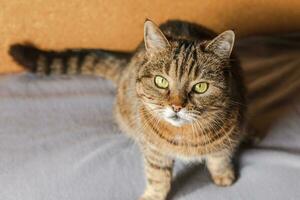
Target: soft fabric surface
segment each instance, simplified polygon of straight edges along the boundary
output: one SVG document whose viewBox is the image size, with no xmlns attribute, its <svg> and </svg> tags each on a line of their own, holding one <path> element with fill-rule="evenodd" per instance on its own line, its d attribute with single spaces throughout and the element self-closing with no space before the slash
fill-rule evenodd
<svg viewBox="0 0 300 200">
<path fill-rule="evenodd" d="M 110 82 L 98 78 L 82 77 L 66 77 L 40 78 L 25 74 L 0 77 L 0 200 L 134 200 L 143 192 L 144 184 L 143 166 L 137 145 L 125 136 L 114 123 L 112 112 L 112 106 L 114 99 L 114 88 Z M 299 181 L 300 173 L 300 104 L 297 98 L 299 91 L 300 50 L 299 45 L 300 37 L 295 34 L 288 37 L 262 38 L 251 38 L 240 42 L 237 48 L 246 72 L 246 78 L 250 91 L 250 117 L 253 128 L 267 135 L 262 142 L 252 147 L 244 149 L 237 155 L 238 167 L 241 176 L 232 187 L 220 188 L 214 185 L 210 179 L 206 169 L 202 165 L 177 162 L 174 177 L 174 181 L 170 199 L 185 200 L 205 200 L 209 199 L 218 200 L 247 200 L 266 199 L 279 200 L 286 199 L 293 200 L 300 199 Z"/>
</svg>

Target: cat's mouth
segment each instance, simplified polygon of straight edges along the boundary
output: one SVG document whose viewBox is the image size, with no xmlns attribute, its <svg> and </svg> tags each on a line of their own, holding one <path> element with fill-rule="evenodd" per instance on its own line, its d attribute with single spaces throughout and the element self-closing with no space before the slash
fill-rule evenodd
<svg viewBox="0 0 300 200">
<path fill-rule="evenodd" d="M 175 120 L 180 120 L 180 117 L 176 114 L 170 117 L 170 119 L 177 121 Z"/>
<path fill-rule="evenodd" d="M 181 117 L 177 114 L 174 114 L 174 115 L 166 117 L 165 116 L 165 120 L 174 126 L 179 127 L 183 125 L 188 123 L 188 120 L 185 119 Z"/>
<path fill-rule="evenodd" d="M 156 116 L 170 124 L 177 127 L 180 127 L 186 124 L 192 123 L 191 117 L 187 114 L 186 109 L 182 109 L 182 110 L 178 112 L 174 112 L 170 107 L 166 107 L 166 108 L 160 110 L 163 112 L 158 112 L 157 111 Z M 153 104 L 149 104 L 148 102 L 147 106 L 149 109 L 149 110 L 153 112 L 153 110 L 157 109 Z"/>
</svg>

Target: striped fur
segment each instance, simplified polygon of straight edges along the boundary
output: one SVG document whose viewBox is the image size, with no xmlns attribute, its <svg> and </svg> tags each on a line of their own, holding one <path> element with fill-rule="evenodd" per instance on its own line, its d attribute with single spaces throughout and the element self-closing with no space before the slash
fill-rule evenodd
<svg viewBox="0 0 300 200">
<path fill-rule="evenodd" d="M 30 71 L 37 74 L 44 75 L 59 75 L 64 74 L 69 75 L 73 75 L 77 74 L 102 76 L 108 79 L 110 79 L 116 82 L 119 78 L 119 76 L 122 70 L 126 65 L 130 59 L 131 53 L 119 52 L 115 52 L 106 50 L 86 49 L 79 49 L 67 50 L 59 52 L 60 51 L 48 51 L 42 50 L 37 48 L 31 44 L 15 44 L 10 47 L 9 53 L 17 63 L 21 65 Z"/>
<path fill-rule="evenodd" d="M 61 52 L 47 51 L 41 50 L 29 45 L 12 45 L 10 52 L 16 62 L 24 66 L 31 71 L 40 74 L 90 74 L 99 75 L 114 80 L 117 85 L 117 97 L 115 105 L 115 116 L 121 129 L 136 141 L 140 146 L 144 156 L 145 173 L 147 182 L 145 191 L 140 200 L 165 200 L 171 187 L 172 169 L 176 158 L 192 161 L 200 161 L 205 160 L 213 181 L 220 186 L 228 186 L 234 182 L 235 176 L 231 161 L 235 151 L 243 137 L 244 115 L 246 108 L 244 83 L 241 70 L 237 58 L 231 55 L 234 38 L 233 31 L 228 31 L 218 36 L 212 32 L 195 24 L 179 21 L 170 21 L 164 24 L 159 29 L 152 21 L 145 21 L 144 38 L 145 45 L 141 44 L 134 53 L 119 53 L 102 50 L 68 50 Z M 171 111 L 173 105 L 179 106 L 180 110 L 174 120 L 186 118 L 183 124 L 175 125 L 166 120 L 165 113 Z M 200 95 L 192 91 L 195 84 L 202 81 L 208 82 L 209 87 L 207 92 Z M 153 81 L 157 75 L 165 77 L 169 84 L 166 89 L 158 88 Z"/>
<path fill-rule="evenodd" d="M 116 107 L 116 117 L 122 129 L 139 142 L 144 155 L 147 184 L 142 200 L 165 200 L 170 189 L 171 177 L 173 162 L 175 158 L 183 159 L 188 161 L 205 160 L 213 181 L 220 186 L 229 186 L 234 182 L 235 176 L 231 160 L 243 136 L 244 112 L 246 111 L 245 92 L 241 69 L 237 59 L 233 56 L 226 56 L 218 46 L 211 47 L 212 38 L 220 39 L 213 33 L 194 24 L 173 21 L 160 26 L 166 37 L 153 36 L 154 44 L 146 44 L 146 50 L 142 47 L 138 49 L 125 72 L 120 80 L 118 91 Z M 194 122 L 177 127 L 164 120 L 162 110 L 173 104 L 180 104 L 185 109 L 194 113 L 197 117 Z M 209 94 L 200 96 L 191 92 L 191 86 L 202 79 L 208 80 L 212 89 Z M 169 79 L 169 90 L 157 89 L 153 80 L 157 74 Z M 159 30 L 153 28 L 152 33 L 159 34 Z M 152 49 L 156 47 L 160 50 Z M 219 55 L 213 51 L 218 51 Z"/>
</svg>

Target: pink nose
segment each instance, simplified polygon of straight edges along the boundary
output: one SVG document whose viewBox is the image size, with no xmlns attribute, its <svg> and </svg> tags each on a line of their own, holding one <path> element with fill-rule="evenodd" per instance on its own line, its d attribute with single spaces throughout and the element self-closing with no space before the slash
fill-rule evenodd
<svg viewBox="0 0 300 200">
<path fill-rule="evenodd" d="M 175 112 L 179 112 L 182 108 L 182 106 L 178 105 L 174 105 L 173 103 L 172 108 L 174 111 Z"/>
</svg>

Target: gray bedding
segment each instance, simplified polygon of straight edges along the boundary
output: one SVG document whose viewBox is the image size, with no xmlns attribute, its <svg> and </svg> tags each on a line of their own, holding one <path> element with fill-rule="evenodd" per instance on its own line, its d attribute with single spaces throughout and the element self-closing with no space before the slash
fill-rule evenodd
<svg viewBox="0 0 300 200">
<path fill-rule="evenodd" d="M 56 77 L 41 79 L 28 74 L 0 76 L 0 200 L 135 200 L 142 193 L 144 186 L 143 167 L 140 154 L 136 144 L 125 136 L 115 125 L 112 115 L 112 106 L 114 99 L 114 88 L 111 83 L 100 78 L 80 77 Z M 232 187 L 224 188 L 219 188 L 212 183 L 205 167 L 200 164 L 189 164 L 177 162 L 174 177 L 173 188 L 169 199 L 186 200 L 254 200 L 258 199 L 287 200 L 295 200 L 300 199 L 300 107 L 299 99 L 300 86 L 300 34 L 293 34 L 285 37 L 266 37 L 250 38 L 238 42 L 237 49 L 246 73 L 246 80 L 249 88 L 250 110 L 249 118 L 254 129 L 267 136 L 258 144 L 247 148 L 243 148 L 237 156 L 237 167 L 239 171 L 239 179 Z"/>
</svg>

